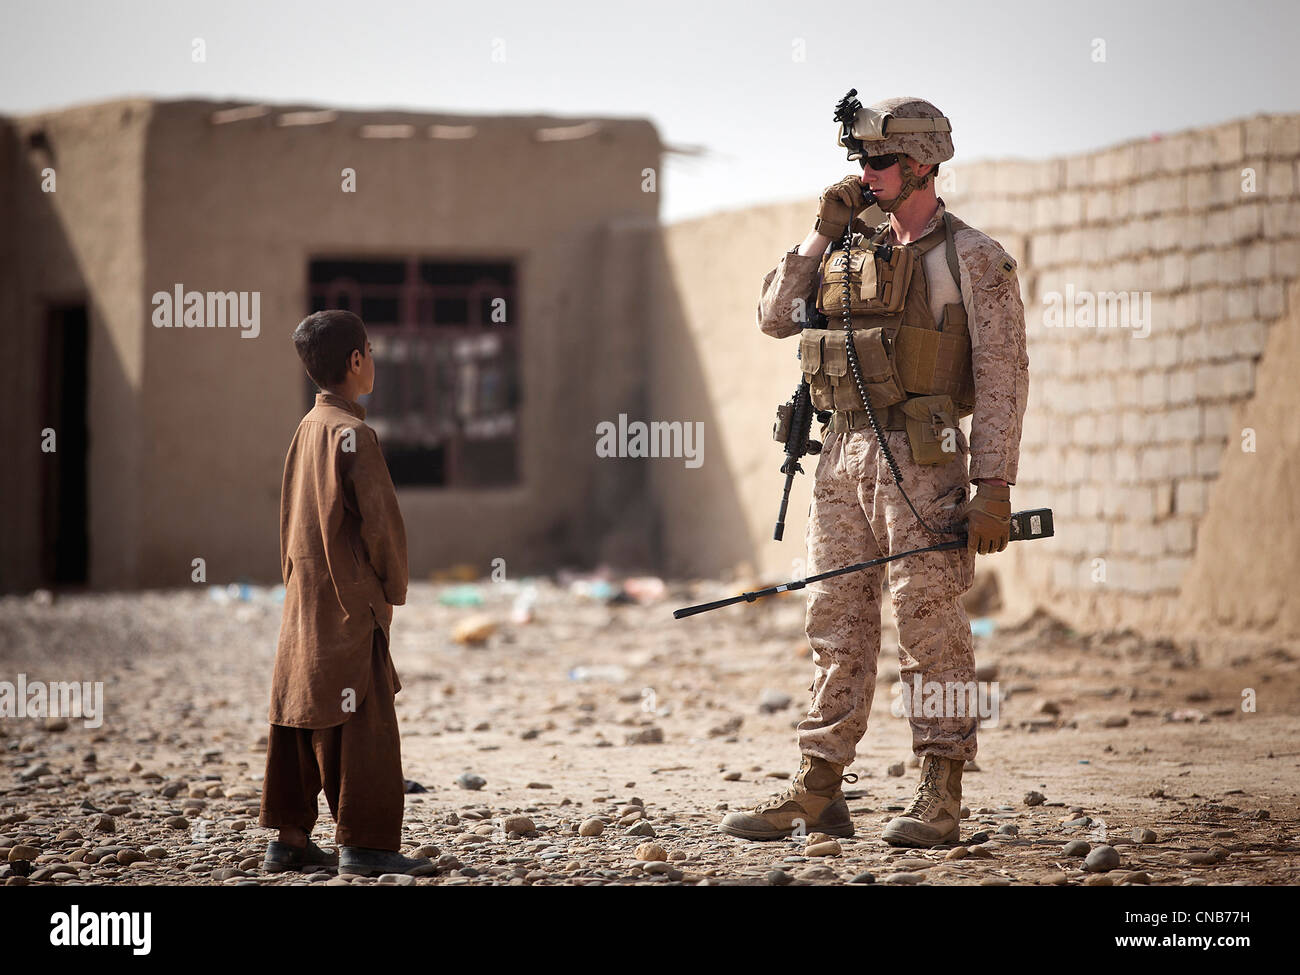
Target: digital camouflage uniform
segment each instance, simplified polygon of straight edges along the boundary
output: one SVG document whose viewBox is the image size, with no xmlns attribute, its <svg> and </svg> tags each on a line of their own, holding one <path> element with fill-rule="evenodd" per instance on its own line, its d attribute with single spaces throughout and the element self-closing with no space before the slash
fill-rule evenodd
<svg viewBox="0 0 1300 975">
<path fill-rule="evenodd" d="M 939 531 L 949 527 L 977 477 L 1016 481 L 1019 442 L 1028 389 L 1028 370 L 1023 307 L 1013 261 L 993 238 L 963 224 L 953 235 L 961 278 L 959 295 L 939 246 L 923 257 L 936 323 L 945 301 L 961 301 L 966 310 L 975 385 L 970 441 L 958 430 L 958 458 L 947 464 L 926 467 L 915 463 L 904 430 L 885 432 L 906 489 L 922 518 Z M 808 585 L 806 629 L 816 664 L 811 707 L 798 729 L 800 751 L 840 766 L 849 766 L 866 728 L 874 690 L 881 633 L 879 600 L 884 566 Z M 870 428 L 828 433 L 817 467 L 807 534 L 809 574 L 943 541 L 920 525 L 904 501 Z M 888 564 L 891 599 L 900 634 L 900 677 L 910 687 L 916 674 L 925 682 L 974 681 L 971 625 L 959 599 L 972 585 L 974 553 L 964 548 L 913 556 Z M 800 255 L 794 247 L 764 279 L 757 315 L 762 332 L 780 338 L 797 335 L 814 305 L 822 257 Z M 976 755 L 977 716 L 929 717 L 910 713 L 914 753 L 968 760 Z M 939 226 L 945 209 L 943 199 L 918 241 Z M 883 242 L 897 244 L 891 228 Z"/>
</svg>

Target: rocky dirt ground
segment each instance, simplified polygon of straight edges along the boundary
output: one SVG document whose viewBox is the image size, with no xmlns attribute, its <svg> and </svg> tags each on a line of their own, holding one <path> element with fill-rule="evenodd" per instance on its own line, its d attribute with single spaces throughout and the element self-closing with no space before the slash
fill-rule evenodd
<svg viewBox="0 0 1300 975">
<path fill-rule="evenodd" d="M 1075 635 L 1045 615 L 976 639 L 982 678 L 998 681 L 999 719 L 981 730 L 977 765 L 966 772 L 962 846 L 921 851 L 891 849 L 878 838 L 884 823 L 907 803 L 917 778 L 907 722 L 889 712 L 898 659 L 887 634 L 870 730 L 860 749 L 849 794 L 857 836 L 837 843 L 748 843 L 717 832 L 719 818 L 782 789 L 799 762 L 793 735 L 813 669 L 802 636 L 802 599 L 791 595 L 674 622 L 671 609 L 738 591 L 717 582 L 634 587 L 642 600 L 607 601 L 618 584 L 537 582 L 417 585 L 395 619 L 392 654 L 405 688 L 398 696 L 405 774 L 427 790 L 408 794 L 403 847 L 433 855 L 439 871 L 417 885 L 788 884 L 1294 884 L 1300 881 L 1300 653 L 1266 641 L 1209 654 L 1201 647 L 1148 642 L 1133 633 Z M 280 612 L 271 591 L 200 591 L 0 599 L 0 679 L 104 681 L 103 726 L 37 717 L 0 719 L 0 875 L 6 884 L 368 884 L 331 875 L 264 874 L 259 866 L 270 832 L 256 825 L 264 755 L 266 702 Z M 332 847 L 332 828 L 323 799 L 315 838 Z M 1255 710 L 1242 709 L 1246 688 L 1254 691 Z"/>
</svg>

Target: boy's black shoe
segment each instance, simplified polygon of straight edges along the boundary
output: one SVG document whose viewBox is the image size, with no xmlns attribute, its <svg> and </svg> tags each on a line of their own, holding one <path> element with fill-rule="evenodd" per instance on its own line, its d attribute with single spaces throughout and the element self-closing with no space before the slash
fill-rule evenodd
<svg viewBox="0 0 1300 975">
<path fill-rule="evenodd" d="M 276 841 L 269 841 L 262 869 L 268 872 L 281 872 L 291 870 L 303 870 L 314 867 L 338 867 L 339 857 L 337 853 L 328 853 L 318 847 L 309 839 L 305 847 L 301 848 Z"/>
<path fill-rule="evenodd" d="M 421 876 L 434 873 L 436 867 L 428 857 L 409 858 L 393 851 L 344 846 L 340 848 L 339 875 L 377 876 L 388 873 Z"/>
</svg>

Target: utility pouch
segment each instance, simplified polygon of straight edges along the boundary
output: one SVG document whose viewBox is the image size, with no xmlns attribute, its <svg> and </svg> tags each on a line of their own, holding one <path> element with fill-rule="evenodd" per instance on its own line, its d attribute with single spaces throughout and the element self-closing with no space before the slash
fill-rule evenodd
<svg viewBox="0 0 1300 975">
<path fill-rule="evenodd" d="M 892 247 L 890 259 L 886 261 L 865 247 L 853 249 L 851 262 L 848 251 L 841 249 L 829 253 L 823 262 L 818 306 L 828 318 L 834 319 L 842 315 L 845 293 L 845 278 L 849 282 L 850 315 L 897 313 L 902 309 L 915 263 L 912 250 L 904 245 Z"/>
<path fill-rule="evenodd" d="M 777 443 L 785 444 L 789 438 L 794 407 L 788 403 L 778 405 L 776 418 L 773 429 L 773 438 Z"/>
<path fill-rule="evenodd" d="M 882 409 L 902 401 L 906 395 L 903 384 L 898 372 L 895 357 L 889 354 L 889 342 L 884 327 L 853 330 L 854 348 L 860 371 L 873 409 Z M 858 396 L 859 404 L 855 408 L 863 408 Z"/>
<path fill-rule="evenodd" d="M 860 410 L 864 408 L 848 359 L 847 339 L 850 333 L 842 329 L 805 329 L 800 335 L 800 359 L 814 407 L 819 410 Z M 873 408 L 880 409 L 901 401 L 906 395 L 888 350 L 887 338 L 882 327 L 853 330 L 854 347 L 863 381 Z"/>
<path fill-rule="evenodd" d="M 915 463 L 924 466 L 936 466 L 946 464 L 956 458 L 959 431 L 952 398 L 946 395 L 911 397 L 899 406 L 905 416 L 905 429 Z M 943 450 L 945 444 L 951 446 L 952 450 Z"/>
<path fill-rule="evenodd" d="M 811 400 L 816 410 L 834 409 L 829 381 L 822 369 L 822 351 L 825 338 L 830 333 L 826 329 L 805 328 L 800 332 L 798 354 L 805 381 L 809 383 Z"/>
<path fill-rule="evenodd" d="M 849 393 L 843 382 L 847 372 L 847 357 L 841 336 L 837 343 L 836 336 L 844 334 L 832 330 L 804 328 L 800 334 L 799 356 L 804 376 L 810 387 L 810 398 L 816 410 L 833 410 L 847 407 L 839 405 Z"/>
</svg>

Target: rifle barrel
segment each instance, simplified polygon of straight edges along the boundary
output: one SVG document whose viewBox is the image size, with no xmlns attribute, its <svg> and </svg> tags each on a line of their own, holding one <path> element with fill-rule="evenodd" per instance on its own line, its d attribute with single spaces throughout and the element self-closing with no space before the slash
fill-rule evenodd
<svg viewBox="0 0 1300 975">
<path fill-rule="evenodd" d="M 795 473 L 795 469 L 791 469 L 786 478 L 778 517 L 774 533 L 774 540 L 780 541 L 783 539 L 783 535 L 790 493 Z"/>
</svg>

